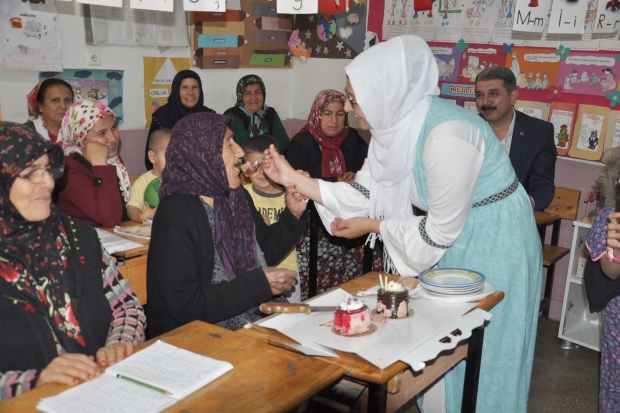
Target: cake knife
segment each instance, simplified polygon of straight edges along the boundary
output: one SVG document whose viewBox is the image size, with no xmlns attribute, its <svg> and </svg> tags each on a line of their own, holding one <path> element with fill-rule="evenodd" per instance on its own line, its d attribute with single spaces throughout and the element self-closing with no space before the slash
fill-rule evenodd
<svg viewBox="0 0 620 413">
<path fill-rule="evenodd" d="M 334 312 L 339 307 L 335 306 L 311 306 L 308 304 L 277 303 L 276 303 L 271 302 L 269 303 L 264 303 L 259 306 L 260 311 L 266 314 L 272 314 L 276 313 L 287 314 L 293 314 L 297 313 L 310 314 L 313 312 Z"/>
</svg>

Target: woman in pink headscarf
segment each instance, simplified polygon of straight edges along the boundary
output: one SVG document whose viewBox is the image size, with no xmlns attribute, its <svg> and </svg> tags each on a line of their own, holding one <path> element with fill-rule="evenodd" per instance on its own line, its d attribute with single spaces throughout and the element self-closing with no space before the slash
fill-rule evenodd
<svg viewBox="0 0 620 413">
<path fill-rule="evenodd" d="M 91 225 L 114 226 L 128 219 L 126 207 L 129 197 L 131 188 L 127 171 L 118 153 L 120 137 L 115 115 L 106 105 L 82 99 L 71 106 L 64 117 L 58 138 L 58 142 L 62 147 L 65 154 L 65 173 L 59 183 L 55 201 L 58 209 L 70 216 L 83 220 Z"/>
</svg>

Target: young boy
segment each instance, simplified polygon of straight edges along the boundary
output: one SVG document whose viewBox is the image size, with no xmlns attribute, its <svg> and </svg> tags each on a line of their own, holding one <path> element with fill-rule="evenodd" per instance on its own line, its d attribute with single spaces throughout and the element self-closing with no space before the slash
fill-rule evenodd
<svg viewBox="0 0 620 413">
<path fill-rule="evenodd" d="M 153 165 L 153 169 L 140 176 L 133 184 L 129 201 L 127 207 L 127 211 L 128 215 L 131 220 L 141 222 L 147 219 L 151 219 L 155 216 L 156 208 L 150 207 L 144 198 L 145 191 L 150 182 L 160 176 L 165 166 L 165 154 L 171 135 L 171 129 L 162 128 L 155 131 L 151 136 L 149 142 L 149 146 L 148 157 Z"/>
<path fill-rule="evenodd" d="M 270 180 L 264 173 L 261 165 L 256 169 L 249 169 L 244 171 L 244 175 L 252 182 L 244 186 L 251 196 L 257 209 L 263 216 L 268 224 L 277 222 L 281 213 L 286 207 L 284 195 L 286 191 L 277 184 Z M 274 137 L 267 135 L 260 135 L 251 138 L 244 142 L 243 147 L 245 154 L 246 161 L 253 163 L 263 156 L 264 151 L 272 144 L 278 149 L 277 141 Z M 296 249 L 294 246 L 289 254 L 278 263 L 276 267 L 297 271 L 297 260 Z M 301 302 L 299 275 L 298 276 L 297 283 L 291 292 L 287 293 L 285 296 L 290 303 L 297 303 Z"/>
</svg>

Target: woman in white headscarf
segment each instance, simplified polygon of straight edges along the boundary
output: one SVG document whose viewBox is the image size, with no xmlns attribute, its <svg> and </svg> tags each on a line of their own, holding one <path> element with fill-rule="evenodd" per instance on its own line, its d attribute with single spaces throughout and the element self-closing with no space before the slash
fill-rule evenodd
<svg viewBox="0 0 620 413">
<path fill-rule="evenodd" d="M 437 65 L 428 45 L 417 36 L 401 36 L 375 46 L 361 54 L 346 68 L 348 100 L 344 109 L 354 112 L 361 128 L 372 132 L 367 161 L 357 175 L 354 183 L 330 183 L 305 177 L 295 171 L 273 149 L 263 162 L 263 168 L 270 178 L 286 186 L 297 185 L 298 191 L 314 200 L 325 224 L 336 236 L 355 237 L 370 232 L 382 238 L 385 246 L 385 271 L 412 277 L 436 265 L 440 268 L 459 267 L 482 272 L 497 289 L 506 292 L 505 299 L 491 310 L 493 316 L 485 333 L 477 406 L 477 412 L 526 412 L 535 341 L 542 273 L 541 248 L 530 203 L 525 191 L 518 181 L 505 151 L 486 122 L 464 109 L 439 98 Z M 460 362 L 445 378 L 445 408 L 449 413 L 460 412 L 465 364 Z M 427 212 L 427 217 L 414 216 L 411 204 Z"/>
</svg>

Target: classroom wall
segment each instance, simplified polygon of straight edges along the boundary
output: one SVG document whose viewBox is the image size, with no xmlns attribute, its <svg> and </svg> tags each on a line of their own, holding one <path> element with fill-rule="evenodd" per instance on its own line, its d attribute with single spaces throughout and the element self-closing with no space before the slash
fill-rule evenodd
<svg viewBox="0 0 620 413">
<path fill-rule="evenodd" d="M 125 70 L 124 85 L 125 120 L 121 127 L 121 154 L 131 174 L 140 174 L 144 172 L 143 157 L 146 137 L 143 92 L 143 56 L 188 57 L 190 52 L 188 47 L 178 47 L 160 50 L 154 47 L 88 46 L 84 43 L 85 33 L 81 5 L 74 2 L 57 2 L 58 13 L 57 22 L 62 35 L 62 55 L 64 68 L 84 68 Z M 267 104 L 276 107 L 291 138 L 303 125 L 315 95 L 321 90 L 328 88 L 343 90 L 345 85 L 344 67 L 349 63 L 345 60 L 327 59 L 311 59 L 305 64 L 295 61 L 292 69 L 197 70 L 204 84 L 205 104 L 221 113 L 236 102 L 235 87 L 240 77 L 253 72 L 262 77 L 267 87 Z M 27 119 L 26 95 L 38 81 L 38 72 L 24 72 L 0 70 L 0 101 L 4 120 L 23 122 Z M 582 200 L 592 187 L 602 165 L 558 158 L 556 169 L 556 185 L 582 190 Z M 553 320 L 560 318 L 569 257 L 565 256 L 556 266 L 550 316 Z M 570 247 L 572 240 L 572 223 L 563 221 L 560 236 L 560 245 Z M 87 51 L 101 50 L 102 66 L 87 66 Z M 585 213 L 585 204 L 581 203 L 579 209 L 579 218 Z"/>
</svg>

